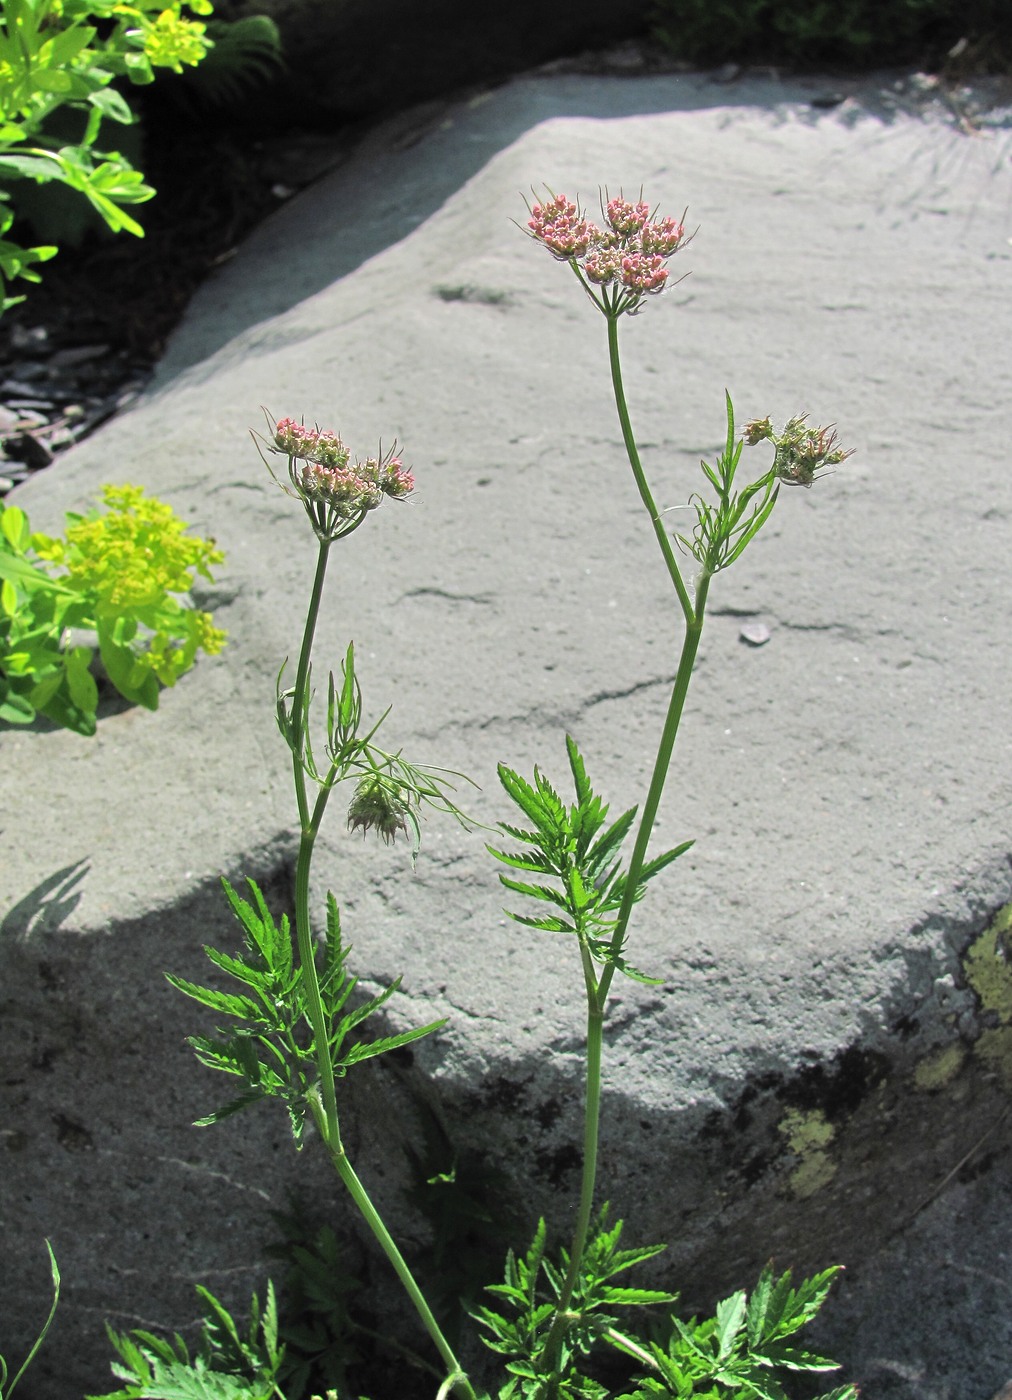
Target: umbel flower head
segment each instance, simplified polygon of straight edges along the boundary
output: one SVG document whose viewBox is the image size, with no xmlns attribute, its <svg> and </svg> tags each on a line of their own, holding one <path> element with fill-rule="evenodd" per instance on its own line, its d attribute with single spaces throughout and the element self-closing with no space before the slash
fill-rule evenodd
<svg viewBox="0 0 1012 1400">
<path fill-rule="evenodd" d="M 529 206 L 529 236 L 546 247 L 557 260 L 568 262 L 599 309 L 609 316 L 636 313 L 645 296 L 661 292 L 668 283 L 667 261 L 687 242 L 683 221 L 667 216 L 660 218 L 641 200 L 633 204 L 622 196 L 602 199 L 602 226 L 588 220 L 577 204 L 564 195 L 552 195 L 548 201 Z"/>
<path fill-rule="evenodd" d="M 290 487 L 282 488 L 302 501 L 320 540 L 334 540 L 352 532 L 386 498 L 404 500 L 414 488 L 414 477 L 404 467 L 395 444 L 388 452 L 360 461 L 352 461 L 350 452 L 338 433 L 308 427 L 288 417 L 275 421 L 268 416 L 271 435 L 266 445 L 269 452 L 287 456 Z"/>
<path fill-rule="evenodd" d="M 754 420 L 746 424 L 742 435 L 749 447 L 765 440 L 774 444 L 775 454 L 772 472 L 776 479 L 787 484 L 809 487 L 829 467 L 840 464 L 853 454 L 854 449 L 844 450 L 837 445 L 838 440 L 834 425 L 813 428 L 806 424 L 807 413 L 789 419 L 780 435 L 774 432 L 769 418 Z"/>
</svg>

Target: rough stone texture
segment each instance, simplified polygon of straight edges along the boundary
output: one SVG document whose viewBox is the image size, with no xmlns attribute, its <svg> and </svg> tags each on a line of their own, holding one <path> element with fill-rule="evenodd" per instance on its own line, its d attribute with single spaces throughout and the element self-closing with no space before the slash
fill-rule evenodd
<svg viewBox="0 0 1012 1400">
<path fill-rule="evenodd" d="M 656 840 L 698 839 L 640 910 L 632 954 L 664 987 L 619 986 L 609 1020 L 602 1183 L 639 1239 L 670 1238 L 665 1268 L 693 1307 L 752 1277 L 769 1254 L 802 1268 L 842 1259 L 851 1274 L 824 1332 L 872 1397 L 984 1400 L 1009 1376 L 1007 1177 L 988 1169 L 1008 1155 L 1012 998 L 1004 954 L 1012 882 L 1008 621 L 1012 590 L 1002 396 L 1009 382 L 1009 137 L 999 122 L 972 136 L 879 103 L 872 83 L 831 114 L 810 106 L 824 84 L 528 78 L 463 105 L 410 146 L 379 130 L 354 159 L 268 222 L 197 296 L 146 399 L 14 496 L 50 532 L 110 478 L 143 482 L 227 550 L 228 568 L 209 595 L 232 642 L 147 712 L 109 713 L 90 742 L 62 732 L 0 733 L 5 858 L 0 883 L 4 953 L 4 1326 L 13 1352 L 45 1310 L 41 1236 L 52 1236 L 68 1285 L 59 1329 L 28 1394 L 69 1400 L 104 1383 L 102 1323 L 180 1326 L 193 1316 L 192 1281 L 247 1296 L 265 1230 L 261 1209 L 292 1181 L 332 1194 L 319 1161 L 290 1157 L 283 1119 L 266 1111 L 200 1135 L 185 1125 L 221 1091 L 181 1043 L 201 1017 L 161 982 L 162 969 L 201 975 L 201 943 L 229 936 L 216 876 L 255 876 L 285 905 L 294 847 L 286 754 L 270 718 L 277 665 L 295 649 L 315 551 L 300 509 L 270 483 L 245 435 L 261 404 L 337 427 L 361 451 L 397 435 L 419 478 L 416 502 L 383 510 L 337 551 L 316 652 L 321 671 L 355 638 L 367 704 L 410 758 L 466 770 L 482 785 L 468 805 L 485 822 L 509 816 L 494 779 L 497 759 L 564 777 L 567 729 L 617 810 L 639 800 L 674 670 L 677 627 L 662 565 L 629 480 L 608 387 L 604 326 L 569 275 L 511 226 L 535 181 L 592 198 L 598 185 L 636 190 L 701 227 L 679 264 L 693 275 L 622 328 L 630 405 L 662 508 L 679 509 L 721 440 L 724 384 L 742 415 L 834 417 L 858 456 L 811 492 L 787 492 L 762 539 L 711 591 L 710 620 Z M 406 973 L 391 1023 L 451 1018 L 414 1058 L 463 1144 L 503 1150 L 533 1212 L 573 1199 L 579 1102 L 580 990 L 572 948 L 510 926 L 481 839 L 433 822 L 414 875 L 402 854 L 349 839 L 337 814 L 320 843 L 314 898 L 335 887 L 365 984 Z M 364 1068 L 351 1082 L 350 1138 L 365 1175 L 405 1225 L 393 1190 L 407 1114 L 374 1107 L 390 1085 Z M 765 646 L 739 639 L 748 621 L 770 628 Z"/>
</svg>

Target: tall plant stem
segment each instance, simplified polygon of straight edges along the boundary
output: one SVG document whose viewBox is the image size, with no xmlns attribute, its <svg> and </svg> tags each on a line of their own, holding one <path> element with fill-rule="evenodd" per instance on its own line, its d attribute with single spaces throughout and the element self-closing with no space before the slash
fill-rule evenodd
<svg viewBox="0 0 1012 1400">
<path fill-rule="evenodd" d="M 606 312 L 613 391 L 627 454 L 639 493 L 652 525 L 683 612 L 685 629 L 679 662 L 638 829 L 611 947 L 616 955 L 621 951 L 668 771 L 701 636 L 710 576 L 702 574 L 697 582 L 694 601 L 689 595 L 668 535 L 664 530 L 640 459 L 624 393 L 618 342 L 618 315 Z M 546 1360 L 553 1373 L 543 1392 L 549 1398 L 557 1387 L 557 1369 L 563 1341 L 571 1319 L 568 1311 L 578 1282 L 594 1203 L 599 1135 L 604 1011 L 616 964 L 608 962 L 598 983 L 587 967 L 589 955 L 583 948 L 588 1005 L 583 1160 L 580 1200 L 572 1239 L 570 1262 L 546 1345 Z"/>
<path fill-rule="evenodd" d="M 551 1395 L 562 1345 L 570 1322 L 569 1310 L 579 1278 L 594 1204 L 600 1121 L 601 1077 L 604 1011 L 604 1001 L 596 997 L 588 981 L 588 1017 L 587 1024 L 583 1159 L 580 1197 L 570 1250 L 569 1266 L 546 1343 L 545 1362 L 552 1368 L 553 1379 L 544 1393 Z"/>
<path fill-rule="evenodd" d="M 697 582 L 693 621 L 687 623 L 677 671 L 645 801 L 643 806 L 626 880 L 625 888 L 611 942 L 612 949 L 616 954 L 622 949 L 640 878 L 670 765 L 703 627 L 706 596 L 710 578 L 703 574 Z M 611 961 L 604 969 L 599 986 L 602 1008 L 614 976 L 615 966 Z"/>
<path fill-rule="evenodd" d="M 337 1173 L 390 1262 L 447 1368 L 447 1386 L 464 1400 L 476 1400 L 475 1394 L 396 1244 L 347 1157 L 340 1134 L 329 1033 L 319 985 L 309 911 L 309 888 L 313 849 L 330 790 L 325 783 L 311 812 L 307 793 L 305 759 L 309 700 L 308 687 L 311 653 L 322 597 L 331 540 L 321 538 L 317 566 L 306 620 L 293 699 L 290 738 L 301 829 L 296 871 L 295 906 L 296 937 L 309 1018 L 313 1031 L 321 1096 L 309 1095 L 309 1106 Z"/>
<path fill-rule="evenodd" d="M 319 540 L 317 566 L 303 636 L 293 697 L 291 721 L 291 747 L 293 755 L 295 782 L 301 828 L 304 833 L 312 827 L 306 787 L 306 776 L 303 764 L 309 704 L 308 679 L 314 636 L 321 603 L 331 542 L 327 537 Z"/>
<path fill-rule="evenodd" d="M 694 620 L 694 610 L 669 537 L 660 518 L 641 463 L 624 393 L 618 342 L 618 325 L 620 314 L 607 314 L 609 353 L 613 391 L 627 454 L 640 496 L 649 516 L 671 579 L 688 625 Z"/>
<path fill-rule="evenodd" d="M 328 1128 L 326 1117 L 318 1101 L 309 1100 L 317 1125 L 326 1142 L 336 1171 L 397 1275 L 438 1351 L 447 1370 L 450 1389 L 465 1400 L 476 1400 L 474 1390 L 442 1332 L 407 1264 L 351 1164 L 342 1145 L 333 1143 L 327 1138 Z"/>
<path fill-rule="evenodd" d="M 295 905 L 296 938 L 306 994 L 308 1015 L 312 1026 L 327 1126 L 326 1140 L 333 1148 L 341 1148 L 334 1072 L 329 1050 L 329 1034 L 319 986 L 309 909 L 309 883 L 314 844 L 325 803 L 326 792 L 322 793 L 311 815 L 309 805 L 304 764 L 309 703 L 308 682 L 313 641 L 322 598 L 331 540 L 324 538 L 320 540 L 317 565 L 303 637 L 293 698 L 290 741 L 292 749 L 294 776 L 300 819 L 300 842 L 296 868 Z"/>
</svg>

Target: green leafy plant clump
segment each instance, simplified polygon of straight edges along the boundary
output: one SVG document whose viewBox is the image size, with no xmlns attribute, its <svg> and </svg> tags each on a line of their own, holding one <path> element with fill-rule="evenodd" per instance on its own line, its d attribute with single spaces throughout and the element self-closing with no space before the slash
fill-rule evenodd
<svg viewBox="0 0 1012 1400">
<path fill-rule="evenodd" d="M 99 146 L 104 121 L 130 126 L 135 116 L 115 81 L 149 85 L 158 68 L 176 71 L 200 63 L 210 47 L 202 17 L 212 13 L 211 0 L 27 0 L 2 0 L 0 11 L 0 312 L 24 298 L 7 296 L 5 284 L 16 278 L 38 283 L 37 265 L 54 256 L 58 249 L 50 243 L 27 247 L 7 237 L 15 220 L 14 199 L 18 181 L 57 182 L 80 194 L 112 230 L 143 236 L 142 228 L 124 209 L 152 198 L 154 191 L 121 152 Z"/>
<path fill-rule="evenodd" d="M 214 626 L 211 615 L 183 603 L 198 574 L 212 582 L 211 568 L 225 558 L 212 542 L 185 534 L 186 526 L 166 503 L 145 495 L 143 488 L 127 484 L 102 488 L 106 512 L 69 513 L 65 538 L 31 532 L 27 515 L 18 506 L 7 506 L 0 514 L 0 722 L 30 725 L 38 713 L 85 736 L 95 733 L 99 689 L 93 670 L 95 651 L 88 634 L 94 634 L 102 668 L 115 689 L 129 701 L 156 710 L 161 687 L 172 686 L 192 666 L 199 651 L 212 655 L 221 651 L 227 634 Z"/>
<path fill-rule="evenodd" d="M 279 30 L 270 17 L 256 14 L 229 23 L 213 18 L 213 0 L 0 0 L 0 314 L 25 298 L 7 293 L 10 281 L 40 282 L 39 266 L 57 254 L 56 240 L 75 241 L 92 225 L 143 238 L 144 228 L 126 209 L 151 199 L 156 192 L 132 163 L 141 138 L 110 138 L 110 129 L 135 127 L 139 118 L 124 92 L 152 85 L 157 74 L 176 74 L 166 86 L 177 94 L 177 106 L 207 107 L 236 101 L 251 82 L 262 82 L 282 64 Z"/>
<path fill-rule="evenodd" d="M 202 1314 L 197 1345 L 192 1351 L 178 1333 L 171 1341 L 139 1328 L 127 1334 L 106 1329 L 118 1360 L 112 1364 L 113 1373 L 124 1385 L 103 1397 L 89 1397 L 89 1400 L 286 1400 L 277 1380 L 285 1350 L 279 1341 L 277 1307 L 273 1286 L 268 1284 L 264 1305 L 254 1293 L 248 1322 L 244 1331 L 220 1301 L 206 1287 L 196 1286 Z"/>
</svg>

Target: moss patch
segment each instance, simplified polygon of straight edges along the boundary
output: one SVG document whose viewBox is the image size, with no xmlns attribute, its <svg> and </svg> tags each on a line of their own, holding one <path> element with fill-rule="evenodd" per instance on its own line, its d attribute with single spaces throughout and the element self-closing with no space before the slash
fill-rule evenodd
<svg viewBox="0 0 1012 1400">
<path fill-rule="evenodd" d="M 954 1079 L 961 1069 L 966 1057 L 964 1048 L 958 1044 L 952 1044 L 924 1060 L 914 1071 L 914 1084 L 918 1090 L 930 1092 L 942 1089 Z"/>
<path fill-rule="evenodd" d="M 800 1160 L 789 1176 L 789 1188 L 794 1198 L 807 1199 L 828 1184 L 836 1174 L 837 1168 L 829 1149 L 835 1137 L 836 1130 L 821 1110 L 804 1111 L 792 1109 L 786 1112 L 778 1127 L 779 1132 L 785 1137 L 789 1150 Z"/>
<path fill-rule="evenodd" d="M 988 927 L 970 946 L 964 958 L 964 971 L 968 983 L 979 999 L 982 1013 L 987 1024 L 974 1048 L 974 1053 L 998 1072 L 1007 1086 L 1012 1087 L 1012 965 L 1010 961 L 1010 946 L 1012 942 L 1012 902 L 1002 908 Z"/>
</svg>

